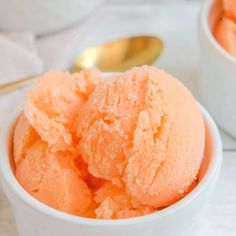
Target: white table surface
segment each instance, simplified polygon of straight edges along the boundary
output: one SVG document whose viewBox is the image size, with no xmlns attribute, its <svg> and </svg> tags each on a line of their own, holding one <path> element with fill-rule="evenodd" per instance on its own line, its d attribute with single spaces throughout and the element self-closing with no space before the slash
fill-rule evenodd
<svg viewBox="0 0 236 236">
<path fill-rule="evenodd" d="M 160 36 L 165 42 L 165 49 L 161 58 L 156 65 L 167 70 L 181 80 L 193 93 L 198 98 L 197 94 L 198 62 L 198 48 L 196 31 L 197 29 L 197 16 L 199 8 L 196 0 L 184 0 L 184 2 L 194 2 L 194 5 L 180 5 L 162 6 L 149 4 L 145 5 L 140 4 L 136 5 L 118 4 L 105 7 L 99 14 L 99 19 L 96 24 L 92 23 L 87 33 L 87 38 L 84 43 L 84 47 L 96 43 L 126 35 L 139 34 L 151 34 Z M 205 223 L 202 227 L 205 229 L 204 236 L 236 236 L 236 141 L 222 131 L 222 136 L 224 148 L 224 158 L 222 171 L 216 191 L 209 205 L 207 210 Z M 8 203 L 0 188 L 0 236 L 17 236 L 14 220 Z M 177 2 L 177 0 L 173 0 L 170 2 Z M 22 90 L 22 98 L 24 91 L 26 90 Z"/>
</svg>

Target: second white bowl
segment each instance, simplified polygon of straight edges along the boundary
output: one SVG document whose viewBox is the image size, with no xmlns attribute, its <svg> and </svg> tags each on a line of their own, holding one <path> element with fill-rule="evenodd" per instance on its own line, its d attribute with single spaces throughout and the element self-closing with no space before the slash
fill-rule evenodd
<svg viewBox="0 0 236 236">
<path fill-rule="evenodd" d="M 199 88 L 200 95 L 202 102 L 212 115 L 221 127 L 233 136 L 236 137 L 236 64 L 236 59 L 223 49 L 218 43 L 212 34 L 212 30 L 220 16 L 221 13 L 220 4 L 222 0 L 206 0 L 201 10 L 199 21 L 199 25 L 200 57 L 200 65 Z"/>
</svg>

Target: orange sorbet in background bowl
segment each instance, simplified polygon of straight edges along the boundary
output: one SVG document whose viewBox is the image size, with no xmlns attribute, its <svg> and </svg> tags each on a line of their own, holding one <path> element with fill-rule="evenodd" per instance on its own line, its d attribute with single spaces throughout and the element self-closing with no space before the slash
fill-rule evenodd
<svg viewBox="0 0 236 236">
<path fill-rule="evenodd" d="M 236 98 L 235 90 L 236 82 L 235 78 L 236 72 L 236 32 L 235 9 L 236 0 L 205 0 L 199 15 L 199 38 L 200 54 L 199 61 L 200 65 L 199 67 L 198 90 L 199 98 L 201 102 L 213 116 L 219 125 L 227 132 L 234 137 L 236 137 L 236 128 L 235 124 L 236 116 L 236 108 L 235 104 Z"/>
<path fill-rule="evenodd" d="M 233 56 L 236 57 L 236 1 L 234 0 L 220 0 L 222 1 L 218 3 L 218 7 L 216 16 L 212 15 L 213 18 L 216 17 L 215 22 L 216 20 L 215 26 L 213 30 L 214 35 L 219 44 L 229 53 Z"/>
</svg>

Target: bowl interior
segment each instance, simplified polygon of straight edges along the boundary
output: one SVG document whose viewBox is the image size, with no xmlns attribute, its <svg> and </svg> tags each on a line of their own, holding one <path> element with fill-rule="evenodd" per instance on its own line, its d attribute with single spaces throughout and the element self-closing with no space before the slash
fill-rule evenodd
<svg viewBox="0 0 236 236">
<path fill-rule="evenodd" d="M 198 184 L 200 183 L 206 174 L 210 165 L 211 165 L 213 160 L 214 154 L 214 145 L 212 141 L 212 134 L 210 129 L 208 125 L 205 120 L 205 147 L 204 154 L 200 169 L 198 175 Z"/>
<path fill-rule="evenodd" d="M 208 20 L 208 21 L 211 32 L 214 32 L 216 26 L 220 19 L 222 15 L 223 10 L 222 1 L 223 0 L 216 0 L 212 1 L 209 11 Z"/>
</svg>

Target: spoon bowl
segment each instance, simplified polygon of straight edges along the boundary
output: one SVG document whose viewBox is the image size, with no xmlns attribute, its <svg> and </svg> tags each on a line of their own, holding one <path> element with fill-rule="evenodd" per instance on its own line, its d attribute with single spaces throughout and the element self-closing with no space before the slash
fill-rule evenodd
<svg viewBox="0 0 236 236">
<path fill-rule="evenodd" d="M 120 39 L 97 46 L 89 48 L 84 50 L 76 60 L 74 65 L 71 70 L 71 72 L 77 72 L 85 68 L 95 67 L 99 68 L 103 72 L 119 71 L 124 71 L 134 66 L 138 66 L 146 64 L 152 64 L 160 55 L 162 51 L 163 47 L 163 42 L 158 38 L 150 36 L 139 36 L 122 39 Z"/>
</svg>

